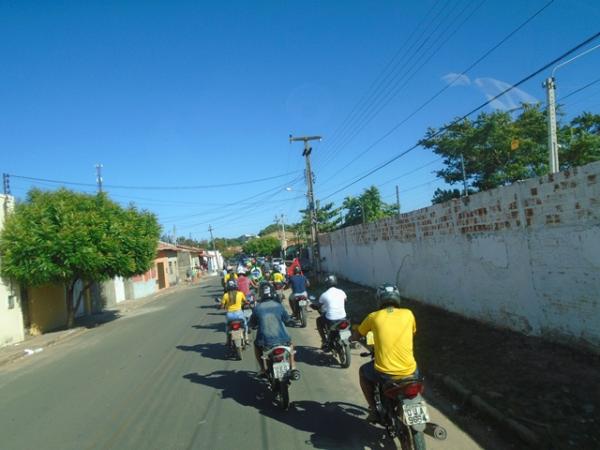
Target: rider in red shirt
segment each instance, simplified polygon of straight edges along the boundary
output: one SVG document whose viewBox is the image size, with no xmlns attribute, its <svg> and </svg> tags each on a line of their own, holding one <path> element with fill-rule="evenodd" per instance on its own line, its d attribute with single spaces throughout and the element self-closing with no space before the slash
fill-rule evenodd
<svg viewBox="0 0 600 450">
<path fill-rule="evenodd" d="M 237 272 L 238 272 L 238 276 L 237 283 L 239 292 L 240 290 L 247 297 L 250 293 L 250 281 L 246 274 L 245 270 L 243 268 L 239 268 Z"/>
</svg>

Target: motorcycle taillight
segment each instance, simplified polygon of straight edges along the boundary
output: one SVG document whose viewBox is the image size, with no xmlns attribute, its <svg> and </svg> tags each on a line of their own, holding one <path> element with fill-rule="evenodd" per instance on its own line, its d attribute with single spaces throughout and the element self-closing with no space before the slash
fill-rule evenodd
<svg viewBox="0 0 600 450">
<path fill-rule="evenodd" d="M 285 349 L 280 347 L 276 348 L 272 351 L 273 356 L 274 355 L 283 355 L 285 353 Z"/>
<path fill-rule="evenodd" d="M 349 327 L 350 325 L 351 324 L 347 321 L 343 321 L 339 323 L 338 328 L 341 330 L 343 330 Z"/>
<path fill-rule="evenodd" d="M 403 395 L 407 398 L 411 399 L 422 393 L 424 390 L 424 385 L 421 383 L 412 383 L 405 386 L 404 385 L 403 391 Z"/>
<path fill-rule="evenodd" d="M 230 328 L 235 331 L 240 329 L 241 327 L 241 323 L 239 322 L 234 322 L 230 323 Z"/>
</svg>

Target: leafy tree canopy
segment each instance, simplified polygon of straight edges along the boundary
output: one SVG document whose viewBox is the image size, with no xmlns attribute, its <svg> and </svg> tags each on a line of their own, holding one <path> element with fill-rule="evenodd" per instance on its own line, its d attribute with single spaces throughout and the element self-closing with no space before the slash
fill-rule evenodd
<svg viewBox="0 0 600 450">
<path fill-rule="evenodd" d="M 123 208 L 109 199 L 105 194 L 93 195 L 78 193 L 65 189 L 50 192 L 35 189 L 30 191 L 26 200 L 16 205 L 14 212 L 7 217 L 0 238 L 0 253 L 2 257 L 1 275 L 21 283 L 33 286 L 49 283 L 62 283 L 68 288 L 67 305 L 69 325 L 73 324 L 73 312 L 79 305 L 81 295 L 74 306 L 72 295 L 76 280 L 81 280 L 87 284 L 119 276 L 129 277 L 147 271 L 151 266 L 155 257 L 160 230 L 156 217 L 149 212 L 139 211 L 133 207 Z"/>
<path fill-rule="evenodd" d="M 333 202 L 327 203 L 321 206 L 319 202 L 316 203 L 316 213 L 317 227 L 320 232 L 329 232 L 338 228 L 341 223 L 341 219 L 340 214 L 341 208 L 335 208 Z M 301 220 L 297 225 L 297 230 L 300 234 L 308 236 L 310 235 L 310 214 L 308 209 L 299 210 L 302 215 Z"/>
<path fill-rule="evenodd" d="M 345 226 L 353 225 L 361 223 L 366 223 L 396 214 L 396 209 L 394 205 L 386 204 L 381 198 L 379 189 L 374 185 L 369 188 L 364 190 L 360 196 L 356 197 L 345 197 L 342 207 L 347 211 L 344 222 Z"/>
<path fill-rule="evenodd" d="M 466 177 L 468 186 L 475 192 L 490 189 L 524 179 L 544 175 L 549 169 L 547 139 L 547 125 L 546 112 L 540 104 L 532 105 L 523 104 L 520 114 L 513 117 L 510 112 L 498 111 L 491 113 L 482 113 L 473 121 L 467 119 L 452 125 L 445 125 L 446 131 L 438 135 L 439 130 L 429 129 L 420 144 L 442 157 L 446 167 L 435 173 L 450 185 L 462 183 L 463 179 L 461 161 L 461 154 L 464 159 Z M 562 169 L 585 164 L 600 159 L 600 115 L 584 113 L 565 125 L 559 124 L 558 136 L 559 146 L 559 157 Z M 432 202 L 437 202 L 460 195 L 458 190 L 447 190 L 437 189 Z"/>
<path fill-rule="evenodd" d="M 257 256 L 274 256 L 278 254 L 280 250 L 281 246 L 280 241 L 276 238 L 272 236 L 267 236 L 265 237 L 261 237 L 247 241 L 243 246 L 244 253 Z"/>
</svg>

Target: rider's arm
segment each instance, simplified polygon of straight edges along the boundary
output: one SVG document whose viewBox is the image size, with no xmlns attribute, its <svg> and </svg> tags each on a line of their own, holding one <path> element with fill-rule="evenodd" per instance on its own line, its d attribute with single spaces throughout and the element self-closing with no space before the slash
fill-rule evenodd
<svg viewBox="0 0 600 450">
<path fill-rule="evenodd" d="M 226 307 L 227 301 L 226 296 L 228 296 L 228 294 L 224 294 L 221 301 L 220 305 L 221 309 L 224 309 Z"/>
<path fill-rule="evenodd" d="M 282 314 L 281 312 L 281 317 L 282 321 L 286 324 L 290 321 L 290 317 L 286 309 L 282 306 L 281 308 Z"/>
<path fill-rule="evenodd" d="M 357 340 L 361 337 L 366 335 L 369 331 L 371 331 L 372 326 L 371 321 L 371 315 L 368 315 L 358 327 L 353 327 L 353 331 L 352 329 L 353 334 L 352 339 Z"/>
</svg>

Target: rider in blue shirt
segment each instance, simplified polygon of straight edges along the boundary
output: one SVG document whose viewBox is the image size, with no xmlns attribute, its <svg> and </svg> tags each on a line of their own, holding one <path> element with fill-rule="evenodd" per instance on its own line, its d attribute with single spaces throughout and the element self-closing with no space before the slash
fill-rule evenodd
<svg viewBox="0 0 600 450">
<path fill-rule="evenodd" d="M 257 335 L 254 341 L 256 359 L 261 370 L 261 376 L 264 376 L 265 372 L 264 362 L 262 358 L 262 351 L 280 345 L 292 347 L 292 354 L 290 362 L 290 367 L 293 372 L 297 372 L 295 366 L 295 360 L 293 354 L 293 347 L 291 343 L 291 339 L 286 329 L 285 325 L 290 319 L 288 314 L 284 307 L 281 305 L 280 300 L 273 286 L 268 283 L 263 283 L 260 288 L 260 298 L 259 302 L 254 309 L 250 322 L 251 327 L 258 327 Z"/>
<path fill-rule="evenodd" d="M 294 267 L 294 274 L 289 278 L 288 283 L 292 291 L 289 297 L 289 301 L 292 312 L 294 316 L 297 316 L 298 312 L 296 297 L 301 296 L 308 298 L 307 289 L 310 285 L 308 279 L 303 275 L 299 266 Z"/>
</svg>

